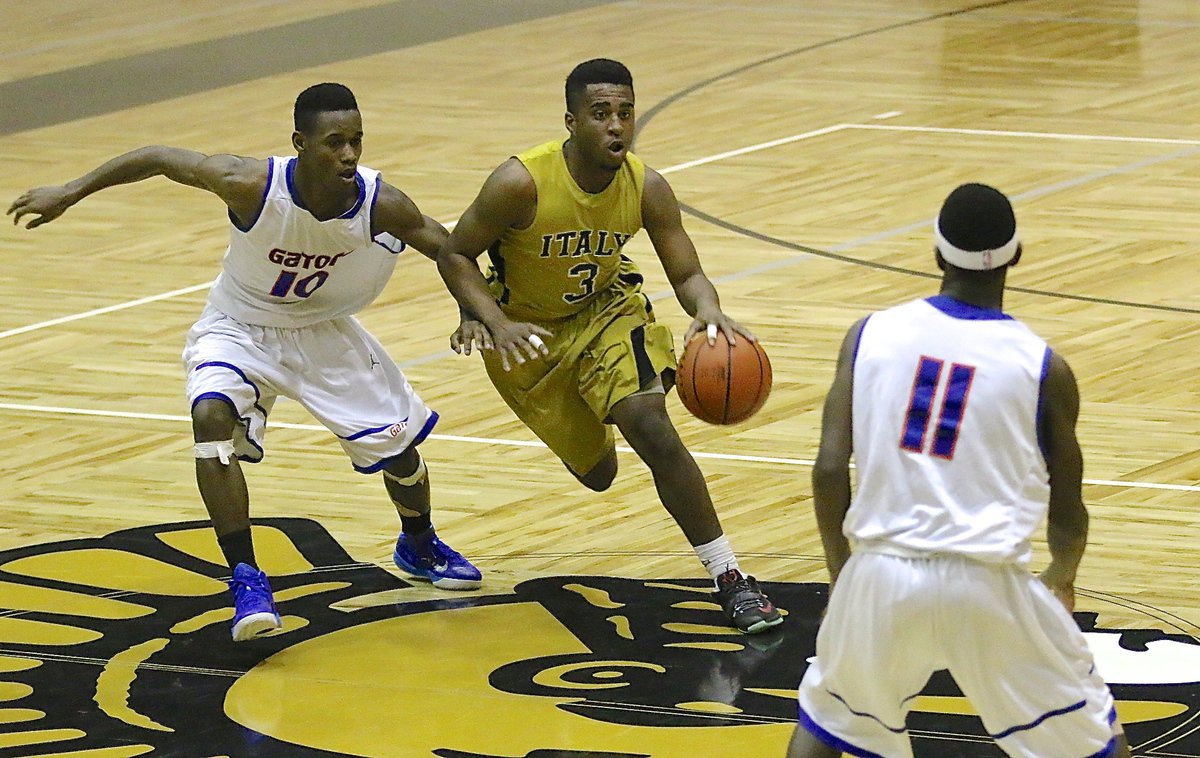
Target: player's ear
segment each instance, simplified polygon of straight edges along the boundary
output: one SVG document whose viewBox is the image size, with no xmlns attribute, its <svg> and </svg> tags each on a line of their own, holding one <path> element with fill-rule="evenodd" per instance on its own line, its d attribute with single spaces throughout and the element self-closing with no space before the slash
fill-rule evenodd
<svg viewBox="0 0 1200 758">
<path fill-rule="evenodd" d="M 568 110 L 564 114 L 564 125 L 571 136 L 575 136 L 575 124 L 576 120 L 574 115 Z"/>
<path fill-rule="evenodd" d="M 292 144 L 297 153 L 303 152 L 305 139 L 303 134 L 298 131 L 294 131 L 292 135 Z"/>
<path fill-rule="evenodd" d="M 1020 260 L 1023 250 L 1023 246 L 1019 244 L 1016 252 L 1014 257 L 1011 262 L 1010 260 L 1009 267 L 1016 266 Z"/>
<path fill-rule="evenodd" d="M 935 245 L 934 249 L 936 260 L 939 270 L 945 272 L 947 264 L 943 256 Z"/>
</svg>

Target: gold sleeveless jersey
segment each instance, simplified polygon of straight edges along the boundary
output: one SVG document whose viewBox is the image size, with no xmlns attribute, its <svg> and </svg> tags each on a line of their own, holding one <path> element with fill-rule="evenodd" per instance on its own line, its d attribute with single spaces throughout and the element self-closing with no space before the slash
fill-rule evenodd
<svg viewBox="0 0 1200 758">
<path fill-rule="evenodd" d="M 564 318 L 580 311 L 617 278 L 622 246 L 642 227 L 641 207 L 645 172 L 644 163 L 630 152 L 610 185 L 597 195 L 583 191 L 570 175 L 563 152 L 563 142 L 555 140 L 516 155 L 532 175 L 538 196 L 535 220 L 526 230 L 508 229 L 489 250 L 491 265 L 488 278 L 492 293 L 510 319 L 544 321 Z"/>
</svg>

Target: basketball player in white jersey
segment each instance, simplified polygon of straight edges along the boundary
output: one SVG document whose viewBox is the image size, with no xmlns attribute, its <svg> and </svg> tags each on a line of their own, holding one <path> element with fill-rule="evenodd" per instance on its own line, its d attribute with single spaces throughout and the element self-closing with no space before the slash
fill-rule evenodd
<svg viewBox="0 0 1200 758">
<path fill-rule="evenodd" d="M 1082 457 L 1075 433 L 1080 397 L 1069 365 L 1026 327 L 1001 311 L 1006 272 L 1022 253 L 1009 199 L 989 186 L 967 183 L 948 195 L 936 223 L 936 259 L 944 274 L 939 295 L 875 313 L 852 326 L 843 343 L 833 384 L 826 399 L 820 448 L 813 474 L 814 502 L 831 580 L 831 599 L 818 635 L 816 655 L 799 688 L 799 724 L 790 745 L 789 758 L 835 758 L 839 755 L 901 757 L 912 755 L 905 718 L 934 670 L 948 669 L 1005 753 L 1026 758 L 1075 758 L 1130 755 L 1109 689 L 1098 675 L 1084 638 L 1072 618 L 1075 576 L 1086 544 L 1088 517 L 1081 495 Z M 1047 514 L 1050 564 L 1038 578 L 1030 573 L 1031 537 Z M 848 461 L 856 459 L 857 484 L 852 503 Z"/>
<path fill-rule="evenodd" d="M 481 573 L 466 559 L 439 540 L 431 524 L 428 475 L 417 447 L 438 421 L 381 346 L 352 316 L 379 296 L 393 270 L 398 254 L 409 245 L 433 260 L 447 235 L 445 228 L 421 212 L 404 193 L 383 181 L 378 172 L 359 165 L 364 128 L 352 91 L 339 84 L 322 83 L 302 91 L 295 103 L 294 157 L 249 158 L 154 146 L 131 151 L 64 185 L 29 190 L 8 209 L 15 222 L 31 214 L 30 229 L 53 220 L 84 197 L 105 188 L 158 176 L 215 193 L 228 207 L 231 241 L 201 317 L 189 332 L 184 352 L 198 485 L 232 575 L 230 585 L 235 601 L 233 640 L 243 641 L 281 627 L 268 580 L 256 563 L 250 531 L 248 490 L 239 463 L 262 460 L 265 424 L 277 396 L 294 398 L 336 435 L 357 472 L 383 472 L 385 487 L 403 523 L 393 560 L 407 574 L 446 589 L 472 589 L 481 585 Z M 461 325 L 459 333 L 470 332 L 474 322 Z"/>
</svg>

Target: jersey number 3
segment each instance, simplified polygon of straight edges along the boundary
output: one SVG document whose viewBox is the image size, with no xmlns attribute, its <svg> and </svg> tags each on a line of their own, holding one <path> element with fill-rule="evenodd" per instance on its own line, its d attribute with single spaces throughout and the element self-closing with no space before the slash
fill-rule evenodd
<svg viewBox="0 0 1200 758">
<path fill-rule="evenodd" d="M 594 283 L 600 267 L 594 263 L 580 263 L 571 268 L 568 273 L 571 277 L 580 279 L 581 293 L 565 293 L 562 298 L 565 302 L 573 304 L 581 301 L 591 296 L 594 291 Z"/>
<path fill-rule="evenodd" d="M 900 448 L 915 453 L 924 453 L 932 409 L 942 377 L 945 361 L 922 355 L 915 374 L 910 402 L 906 413 Z M 975 366 L 954 363 L 950 365 L 949 376 L 928 454 L 949 460 L 953 457 L 964 415 L 967 399 L 975 372 Z"/>
</svg>

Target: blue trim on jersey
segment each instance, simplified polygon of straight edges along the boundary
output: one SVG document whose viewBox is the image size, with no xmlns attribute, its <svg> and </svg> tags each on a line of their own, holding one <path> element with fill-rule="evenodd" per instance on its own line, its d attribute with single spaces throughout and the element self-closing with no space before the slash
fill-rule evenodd
<svg viewBox="0 0 1200 758">
<path fill-rule="evenodd" d="M 379 235 L 373 235 L 374 225 L 374 215 L 376 206 L 380 192 L 380 187 L 382 183 L 382 176 L 376 178 L 375 191 L 371 201 L 368 216 L 369 227 L 372 231 L 372 242 L 378 245 L 393 255 L 397 255 L 408 247 L 406 243 L 402 240 L 389 233 L 390 237 L 399 243 L 399 247 L 395 249 L 384 243 L 379 240 Z"/>
<path fill-rule="evenodd" d="M 374 225 L 374 214 L 380 191 L 380 186 L 382 183 L 382 177 L 380 174 L 376 179 L 374 190 L 369 207 L 367 216 L 369 233 L 373 235 Z"/>
<path fill-rule="evenodd" d="M 1115 734 L 1103 749 L 1099 752 L 1087 757 L 1088 758 L 1114 758 L 1117 754 L 1118 742 Z M 1117 718 L 1115 706 L 1109 712 L 1107 720 L 1110 727 L 1116 722 Z M 1095 670 L 1094 664 L 1091 671 Z"/>
<path fill-rule="evenodd" d="M 382 459 L 374 464 L 364 467 L 352 463 L 354 470 L 359 473 L 368 474 L 376 473 L 384 468 L 390 463 L 403 455 L 403 453 L 399 454 Z"/>
<path fill-rule="evenodd" d="M 355 204 L 346 212 L 337 218 L 344 219 L 349 219 L 356 215 L 362 207 L 366 198 L 366 191 L 365 182 L 362 176 L 356 171 L 355 177 L 358 190 L 358 195 Z"/>
<path fill-rule="evenodd" d="M 298 195 L 295 188 L 294 181 L 294 172 L 295 158 L 289 158 L 285 166 L 285 177 L 287 189 L 294 204 L 303 209 L 308 210 Z"/>
<path fill-rule="evenodd" d="M 377 237 L 373 238 L 372 242 L 394 255 L 397 255 L 402 252 L 407 248 L 407 244 L 402 240 L 391 235 L 399 244 L 398 248 L 394 249 L 388 246 Z"/>
<path fill-rule="evenodd" d="M 407 417 L 399 422 L 393 422 L 376 427 L 365 429 L 346 437 L 339 436 L 339 438 L 348 441 L 353 441 L 361 438 L 367 435 L 387 430 L 398 423 L 407 423 Z"/>
<path fill-rule="evenodd" d="M 964 320 L 1014 320 L 1013 317 L 998 310 L 985 308 L 958 300 L 949 296 L 940 294 L 925 298 L 926 302 L 945 314 L 954 318 Z"/>
<path fill-rule="evenodd" d="M 871 315 L 866 316 L 864 319 L 856 340 L 852 354 L 851 365 L 851 371 L 855 367 L 858 353 L 861 343 L 863 333 L 865 330 Z"/>
<path fill-rule="evenodd" d="M 255 401 L 254 406 L 263 416 L 264 422 L 268 414 L 266 410 L 258 403 L 261 399 L 261 392 L 257 386 L 253 381 L 249 380 L 245 373 L 238 367 L 232 364 L 221 361 L 209 361 L 198 364 L 193 370 L 197 371 L 202 368 L 211 367 L 225 368 L 234 372 L 247 384 L 251 387 L 255 394 Z"/>
<path fill-rule="evenodd" d="M 311 210 L 305 206 L 296 190 L 294 178 L 294 173 L 296 162 L 296 158 L 290 158 L 287 163 L 285 173 L 286 183 L 289 194 L 295 205 L 311 214 Z M 365 182 L 360 174 L 356 173 L 356 182 L 358 189 L 358 194 L 355 202 L 350 209 L 336 218 L 341 219 L 347 219 L 352 217 L 361 209 L 366 197 Z"/>
<path fill-rule="evenodd" d="M 1037 442 L 1044 461 L 1049 464 L 1049 455 L 1043 425 L 1045 402 L 1045 384 L 1049 369 L 1052 351 L 1047 345 L 1044 355 L 1040 374 L 1037 404 L 1035 414 L 1035 422 Z"/>
<path fill-rule="evenodd" d="M 256 224 L 265 208 L 266 201 L 271 189 L 273 181 L 275 166 L 275 159 L 268 157 L 268 175 L 258 210 L 251 221 L 244 227 L 239 223 L 232 210 L 228 210 L 228 214 L 230 221 L 236 229 L 244 233 L 249 233 Z"/>
<path fill-rule="evenodd" d="M 431 411 L 431 415 L 415 438 L 410 447 L 418 445 L 425 440 L 428 435 L 430 434 L 440 418 L 436 411 Z"/>
<path fill-rule="evenodd" d="M 840 752 L 863 758 L 885 758 L 880 755 L 855 746 L 837 737 L 821 727 L 805 712 L 803 708 L 798 706 L 798 720 L 800 725 L 821 741 Z"/>
<path fill-rule="evenodd" d="M 418 434 L 406 449 L 406 451 L 415 447 L 423 441 L 433 429 L 439 419 L 438 413 L 431 410 L 431 414 Z M 352 464 L 355 471 L 365 474 L 372 474 L 381 470 L 385 467 L 392 461 L 404 454 L 402 453 L 388 457 L 368 466 L 363 467 L 356 464 Z"/>
<path fill-rule="evenodd" d="M 196 397 L 192 403 L 192 410 L 201 400 L 214 399 L 224 402 L 229 405 L 246 429 L 245 440 L 260 453 L 257 459 L 234 453 L 238 461 L 254 464 L 261 462 L 265 455 L 264 449 L 249 435 L 250 421 L 247 417 L 242 416 L 238 413 L 236 405 L 231 398 L 221 392 L 206 392 Z M 257 404 L 256 409 L 262 410 Z M 263 415 L 265 424 L 265 410 Z"/>
<path fill-rule="evenodd" d="M 1033 721 L 1026 724 L 1013 726 L 997 734 L 990 735 L 995 739 L 999 740 L 1021 731 L 1026 731 L 1036 727 L 1048 719 L 1056 716 L 1063 715 L 1073 712 L 1085 707 L 1086 701 L 1082 700 L 1074 704 L 1045 713 Z"/>
<path fill-rule="evenodd" d="M 876 722 L 885 729 L 896 734 L 903 734 L 907 732 L 906 726 L 895 728 L 889 726 L 881 719 L 867 712 L 860 712 L 853 709 L 843 697 L 830 690 L 826 689 L 826 693 L 840 702 L 853 714 L 860 717 L 868 718 Z"/>
</svg>

